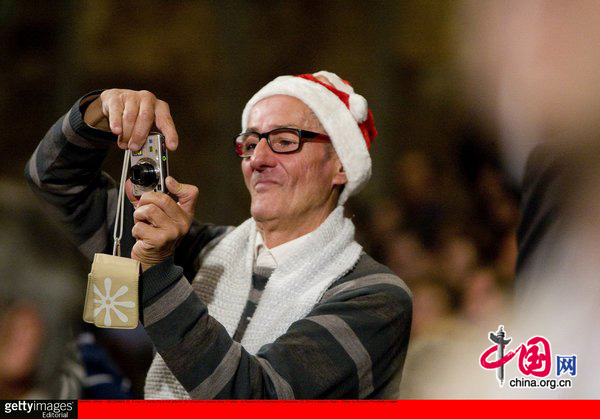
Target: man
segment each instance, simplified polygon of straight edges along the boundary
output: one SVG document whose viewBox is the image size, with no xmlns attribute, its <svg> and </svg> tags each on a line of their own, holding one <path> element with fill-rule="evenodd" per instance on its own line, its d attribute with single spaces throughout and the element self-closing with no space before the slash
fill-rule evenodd
<svg viewBox="0 0 600 419">
<path fill-rule="evenodd" d="M 251 218 L 234 229 L 200 224 L 192 220 L 198 189 L 167 178 L 167 186 L 178 202 L 161 193 L 146 193 L 138 199 L 127 190 L 134 207 L 128 207 L 134 241 L 125 242 L 124 254 L 142 262 L 142 321 L 158 352 L 147 376 L 146 398 L 303 399 L 383 397 L 401 373 L 408 343 L 412 312 L 410 293 L 402 281 L 363 252 L 354 239 L 354 225 L 343 216 L 343 203 L 363 186 L 370 176 L 371 164 L 368 148 L 376 133 L 366 101 L 334 73 L 322 72 L 310 75 L 280 77 L 263 87 L 247 104 L 242 116 L 242 133 L 235 137 L 235 150 L 242 159 L 242 172 L 251 197 Z M 107 148 L 115 139 L 121 148 L 140 149 L 153 124 L 164 133 L 169 150 L 177 148 L 178 138 L 167 104 L 145 91 L 110 90 L 85 96 L 49 131 L 30 161 L 26 173 L 39 194 L 61 209 L 64 219 L 71 222 L 81 250 L 91 257 L 94 252 L 112 249 L 109 237 L 116 196 L 114 184 L 99 169 Z"/>
</svg>

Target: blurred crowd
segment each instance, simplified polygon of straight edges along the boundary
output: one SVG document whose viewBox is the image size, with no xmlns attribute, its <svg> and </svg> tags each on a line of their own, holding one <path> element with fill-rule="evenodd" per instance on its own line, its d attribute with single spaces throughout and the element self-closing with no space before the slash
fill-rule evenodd
<svg viewBox="0 0 600 419">
<path fill-rule="evenodd" d="M 389 192 L 366 208 L 351 208 L 348 212 L 354 212 L 359 241 L 371 255 L 389 267 L 407 283 L 413 292 L 413 319 L 411 339 L 399 398 L 423 397 L 422 386 L 432 386 L 421 364 L 436 361 L 440 362 L 445 343 L 452 335 L 465 335 L 469 329 L 478 330 L 487 328 L 495 330 L 502 311 L 507 311 L 512 299 L 515 266 L 517 254 L 516 232 L 519 216 L 519 197 L 500 166 L 492 159 L 479 156 L 478 167 L 470 173 L 462 173 L 437 162 L 427 151 L 414 149 L 400 154 L 393 171 L 389 175 Z"/>
</svg>

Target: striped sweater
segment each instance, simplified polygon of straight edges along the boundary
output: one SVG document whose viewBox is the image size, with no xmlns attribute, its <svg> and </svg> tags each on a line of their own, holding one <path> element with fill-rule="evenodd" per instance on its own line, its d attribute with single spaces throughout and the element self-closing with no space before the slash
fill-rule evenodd
<svg viewBox="0 0 600 419">
<path fill-rule="evenodd" d="M 171 258 L 145 272 L 141 279 L 141 319 L 156 348 L 173 374 L 193 399 L 303 399 L 386 398 L 395 392 L 400 378 L 408 344 L 412 314 L 411 295 L 405 284 L 387 268 L 363 253 L 353 269 L 333 284 L 306 317 L 294 322 L 284 334 L 252 355 L 240 344 L 246 322 L 242 321 L 233 337 L 213 318 L 190 284 L 198 271 L 201 252 L 224 236 L 230 228 L 199 223 L 195 221 Z M 86 126 L 82 116 L 82 106 L 93 96 L 88 95 L 76 103 L 71 110 L 50 128 L 26 166 L 26 177 L 36 193 L 49 203 L 53 213 L 67 225 L 81 251 L 91 259 L 95 252 L 112 252 L 112 230 L 117 193 L 116 183 L 100 168 L 109 148 L 116 140 L 115 135 Z M 250 294 L 244 315 L 251 316 L 269 276 L 263 272 L 255 272 L 253 282 L 255 289 Z M 122 256 L 129 256 L 135 240 L 128 234 L 124 234 Z M 125 213 L 125 231 L 131 231 L 133 207 L 127 202 Z"/>
</svg>

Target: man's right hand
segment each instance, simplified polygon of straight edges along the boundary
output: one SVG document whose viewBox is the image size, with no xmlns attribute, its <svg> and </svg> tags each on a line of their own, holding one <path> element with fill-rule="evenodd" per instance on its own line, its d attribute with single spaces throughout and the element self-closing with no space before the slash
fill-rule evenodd
<svg viewBox="0 0 600 419">
<path fill-rule="evenodd" d="M 118 146 L 123 149 L 139 150 L 143 145 L 149 133 L 155 125 L 163 133 L 167 148 L 173 152 L 178 146 L 178 137 L 168 104 L 161 100 L 157 99 L 155 95 L 147 91 L 137 91 L 122 89 L 111 89 L 105 91 L 87 107 L 84 116 L 84 120 L 88 125 L 102 129 L 108 129 L 114 134 L 118 136 Z"/>
<path fill-rule="evenodd" d="M 129 180 L 126 185 L 126 193 L 135 210 L 134 215 L 134 226 L 132 230 L 132 236 L 137 240 L 131 252 L 131 258 L 140 261 L 144 271 L 150 267 L 165 260 L 173 254 L 179 242 L 188 233 L 192 223 L 199 192 L 197 187 L 180 183 L 170 176 L 166 180 L 166 185 L 170 193 L 177 198 L 177 202 L 162 192 L 145 192 L 140 198 L 133 195 L 132 185 Z"/>
</svg>

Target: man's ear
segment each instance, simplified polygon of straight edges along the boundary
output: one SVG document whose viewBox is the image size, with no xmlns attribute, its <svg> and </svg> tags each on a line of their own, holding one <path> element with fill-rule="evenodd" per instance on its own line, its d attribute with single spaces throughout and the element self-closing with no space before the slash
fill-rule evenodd
<svg viewBox="0 0 600 419">
<path fill-rule="evenodd" d="M 17 304 L 4 312 L 0 318 L 0 361 L 0 380 L 7 382 L 21 382 L 31 377 L 35 370 L 44 337 L 43 322 L 37 310 L 29 304 Z"/>
<path fill-rule="evenodd" d="M 346 174 L 343 167 L 341 163 L 338 158 L 339 166 L 339 168 L 337 173 L 335 175 L 332 182 L 333 185 L 345 185 L 348 181 Z"/>
</svg>

